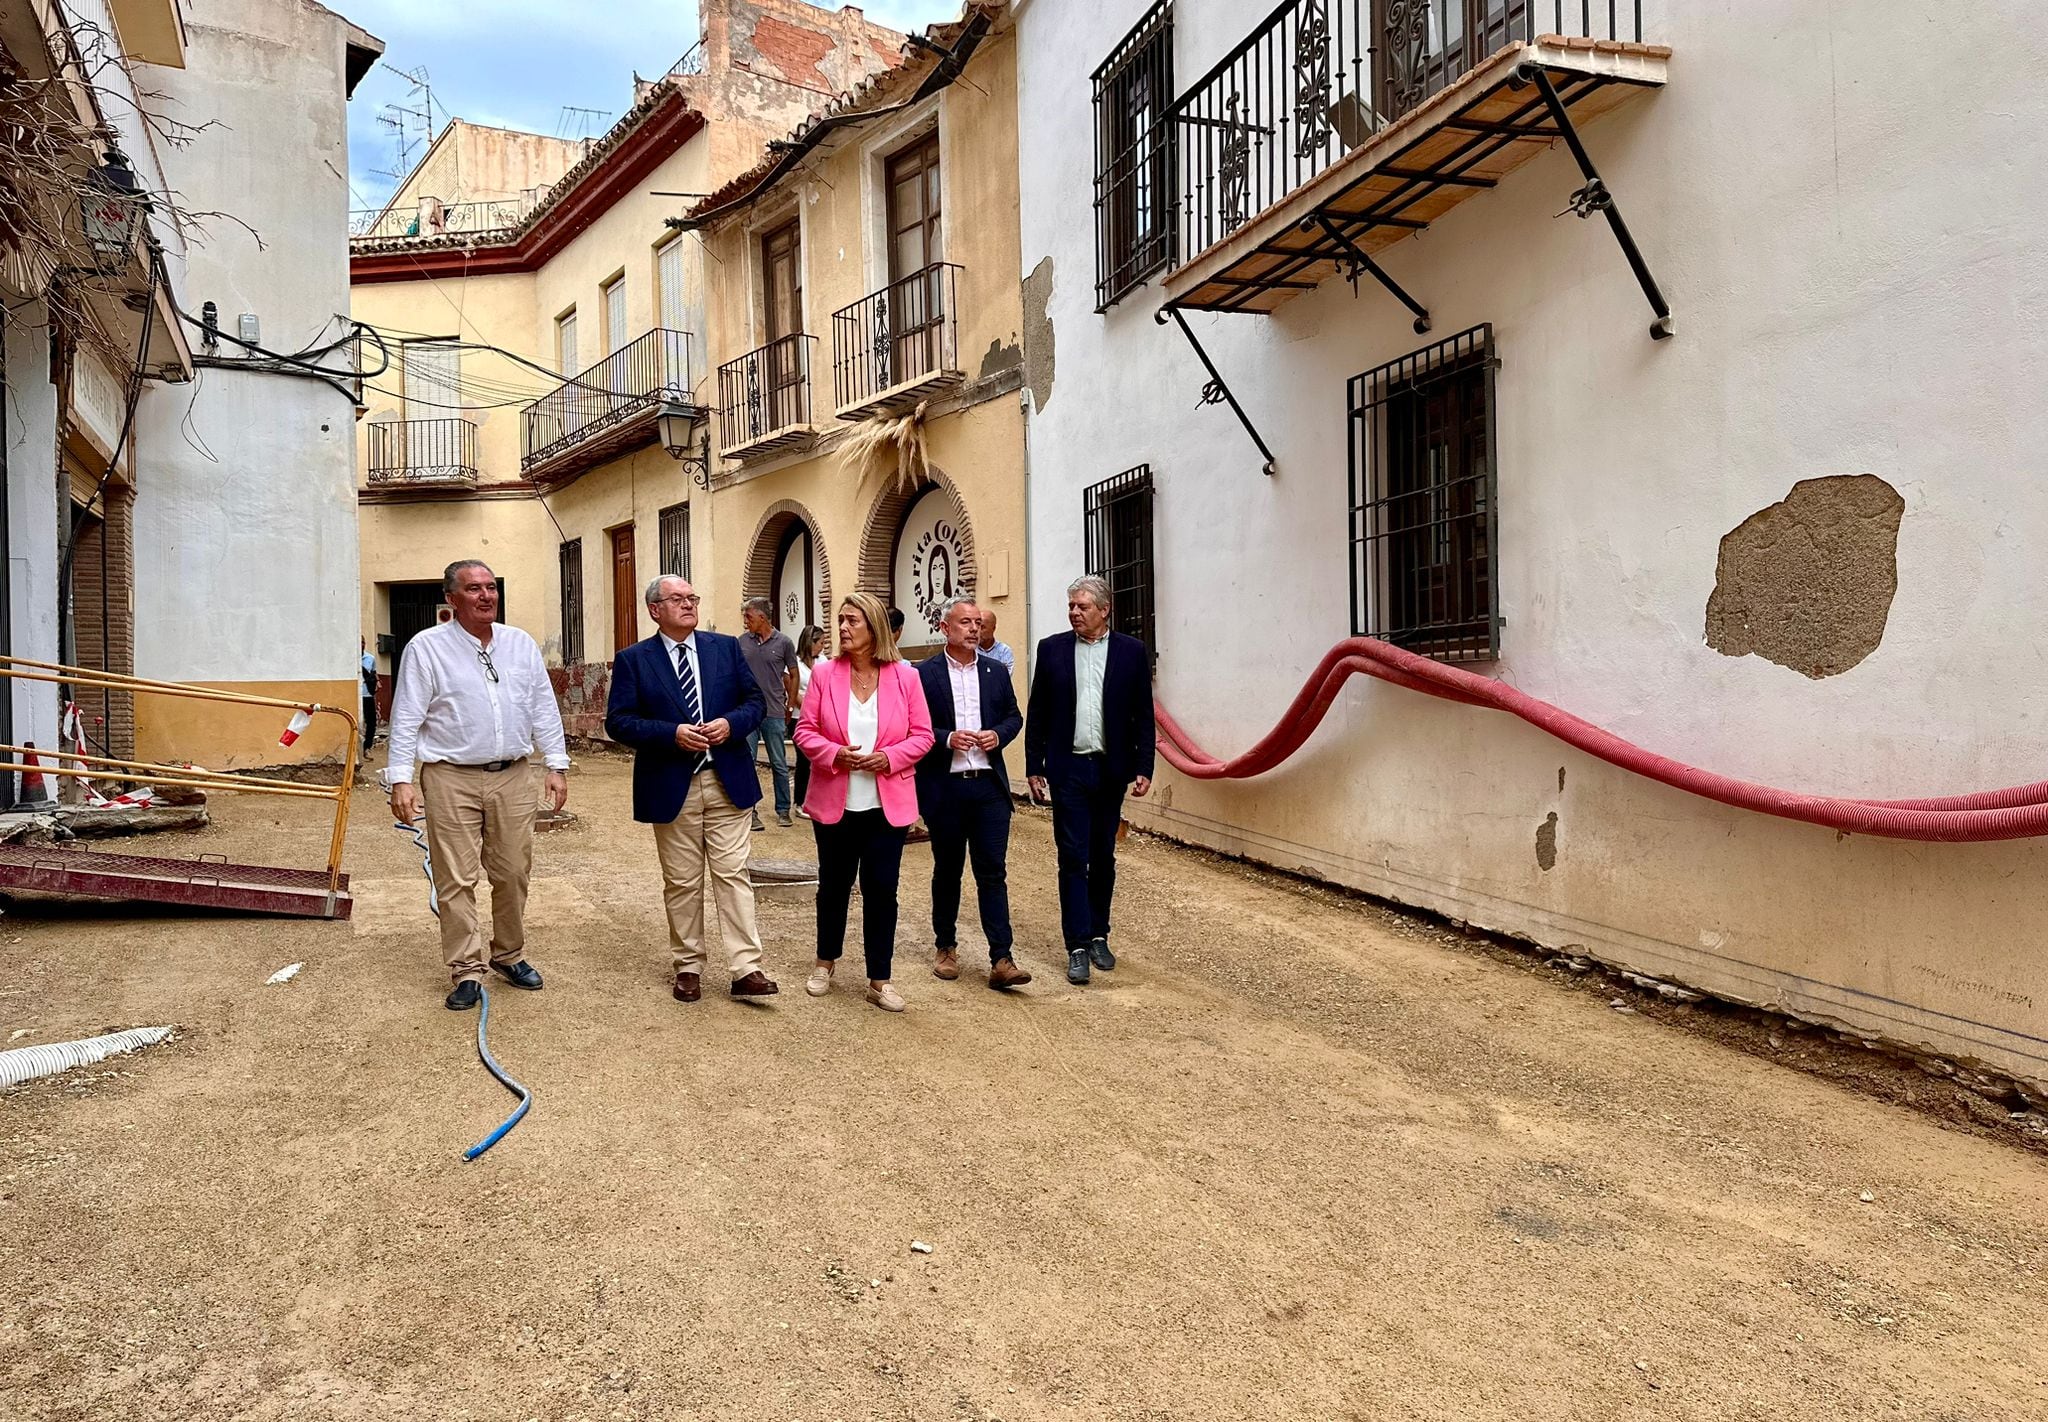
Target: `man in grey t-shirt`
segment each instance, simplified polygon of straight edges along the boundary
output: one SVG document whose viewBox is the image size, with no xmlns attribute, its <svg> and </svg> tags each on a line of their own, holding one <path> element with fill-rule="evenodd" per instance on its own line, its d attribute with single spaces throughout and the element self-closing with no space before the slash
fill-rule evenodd
<svg viewBox="0 0 2048 1422">
<path fill-rule="evenodd" d="M 766 713 L 759 729 L 749 739 L 750 754 L 758 756 L 761 743 L 765 741 L 772 774 L 775 807 L 779 824 L 791 826 L 791 782 L 788 755 L 788 730 L 796 711 L 799 660 L 792 640 L 775 627 L 771 619 L 772 603 L 766 598 L 752 598 L 742 605 L 745 633 L 738 639 L 745 659 L 766 701 Z M 757 809 L 753 818 L 753 829 L 765 829 Z"/>
</svg>

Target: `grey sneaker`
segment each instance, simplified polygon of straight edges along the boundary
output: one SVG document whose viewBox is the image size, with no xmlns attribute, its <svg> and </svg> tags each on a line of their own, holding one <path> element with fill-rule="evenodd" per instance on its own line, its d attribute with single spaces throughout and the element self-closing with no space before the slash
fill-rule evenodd
<svg viewBox="0 0 2048 1422">
<path fill-rule="evenodd" d="M 783 827 L 793 827 L 793 819 L 791 814 L 785 811 L 778 814 L 778 824 Z"/>
<path fill-rule="evenodd" d="M 764 832 L 766 827 L 758 811 L 754 811 L 752 815 L 751 827 L 754 832 Z"/>
<path fill-rule="evenodd" d="M 1086 945 L 1069 947 L 1067 954 L 1068 959 L 1067 974 L 1068 981 L 1075 985 L 1086 985 L 1090 980 L 1090 970 L 1089 951 Z"/>
<path fill-rule="evenodd" d="M 1101 971 L 1110 971 L 1116 967 L 1117 960 L 1109 947 L 1106 937 L 1098 936 L 1089 941 L 1088 951 L 1094 967 Z"/>
</svg>

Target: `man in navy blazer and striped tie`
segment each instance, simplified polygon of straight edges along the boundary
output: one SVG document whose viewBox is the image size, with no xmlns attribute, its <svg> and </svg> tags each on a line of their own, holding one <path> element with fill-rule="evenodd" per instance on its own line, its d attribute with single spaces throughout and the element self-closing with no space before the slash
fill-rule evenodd
<svg viewBox="0 0 2048 1422">
<path fill-rule="evenodd" d="M 682 1002 L 699 1001 L 704 960 L 705 878 L 710 878 L 735 998 L 764 998 L 780 991 L 762 970 L 754 895 L 748 868 L 752 813 L 761 793 L 746 743 L 763 719 L 765 702 L 735 638 L 698 629 L 700 598 L 681 577 L 662 576 L 647 585 L 646 603 L 659 631 L 619 653 L 613 661 L 605 727 L 613 740 L 634 748 L 633 811 L 635 820 L 652 824 L 663 876 L 674 971 L 673 997 Z"/>
</svg>

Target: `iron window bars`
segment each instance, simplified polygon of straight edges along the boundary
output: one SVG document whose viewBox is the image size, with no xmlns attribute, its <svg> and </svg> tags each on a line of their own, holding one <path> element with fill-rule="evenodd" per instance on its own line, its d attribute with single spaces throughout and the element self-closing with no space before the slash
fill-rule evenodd
<svg viewBox="0 0 2048 1422">
<path fill-rule="evenodd" d="M 1084 489 L 1084 529 L 1087 572 L 1108 582 L 1111 590 L 1111 628 L 1137 638 L 1156 654 L 1154 589 L 1153 478 L 1149 465 L 1140 465 Z"/>
<path fill-rule="evenodd" d="M 1446 661 L 1483 660 L 1499 655 L 1498 523 L 1494 345 L 1491 325 L 1481 325 L 1352 378 L 1349 382 L 1349 549 L 1353 633 L 1385 640 L 1412 652 Z"/>
<path fill-rule="evenodd" d="M 668 506 L 660 510 L 658 516 L 659 575 L 688 578 L 690 574 L 689 518 L 690 510 L 687 503 Z"/>
<path fill-rule="evenodd" d="M 815 337 L 794 333 L 777 339 L 720 366 L 718 376 L 721 450 L 728 451 L 782 430 L 811 423 L 810 356 Z"/>
<path fill-rule="evenodd" d="M 1173 16 L 1171 0 L 1158 0 L 1094 73 L 1096 168 L 1095 188 L 1097 311 L 1104 311 L 1173 260 L 1176 199 L 1172 129 L 1174 117 Z"/>
<path fill-rule="evenodd" d="M 632 341 L 524 409 L 522 424 L 522 471 L 529 470 L 570 446 L 595 436 L 637 414 L 670 402 L 695 403 L 689 333 L 657 328 Z"/>
<path fill-rule="evenodd" d="M 563 666 L 573 666 L 582 662 L 584 649 L 582 573 L 582 548 L 580 538 L 561 543 L 559 551 L 561 599 L 561 653 Z"/>
<path fill-rule="evenodd" d="M 368 480 L 370 484 L 451 484 L 474 485 L 478 472 L 477 425 L 465 418 L 436 419 L 371 423 L 368 430 Z"/>
<path fill-rule="evenodd" d="M 1285 0 L 1250 35 L 1180 97 L 1174 108 L 1180 212 L 1178 261 L 1212 247 L 1509 43 L 1534 41 L 1540 34 L 1638 43 L 1643 33 L 1639 0 Z"/>
<path fill-rule="evenodd" d="M 835 312 L 832 317 L 835 401 L 838 410 L 861 404 L 888 390 L 958 369 L 957 284 L 958 265 L 944 262 L 927 266 Z"/>
</svg>

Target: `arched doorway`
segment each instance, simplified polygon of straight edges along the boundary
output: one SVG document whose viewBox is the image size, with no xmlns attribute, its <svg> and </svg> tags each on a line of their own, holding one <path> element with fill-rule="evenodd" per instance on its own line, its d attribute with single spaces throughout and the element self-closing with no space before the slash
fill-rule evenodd
<svg viewBox="0 0 2048 1422">
<path fill-rule="evenodd" d="M 945 600 L 956 594 L 974 594 L 978 581 L 972 532 L 962 502 L 947 476 L 934 465 L 927 479 L 908 489 L 893 487 L 882 493 L 871 510 L 863 536 L 860 585 L 901 610 L 906 618 L 901 644 L 915 655 L 935 647 L 943 640 L 936 629 Z"/>
<path fill-rule="evenodd" d="M 768 597 L 774 605 L 774 622 L 794 641 L 807 625 L 825 626 L 825 615 L 831 601 L 829 566 L 823 541 L 809 512 L 794 501 L 783 500 L 766 511 L 752 541 L 743 586 L 744 597 Z"/>
</svg>

